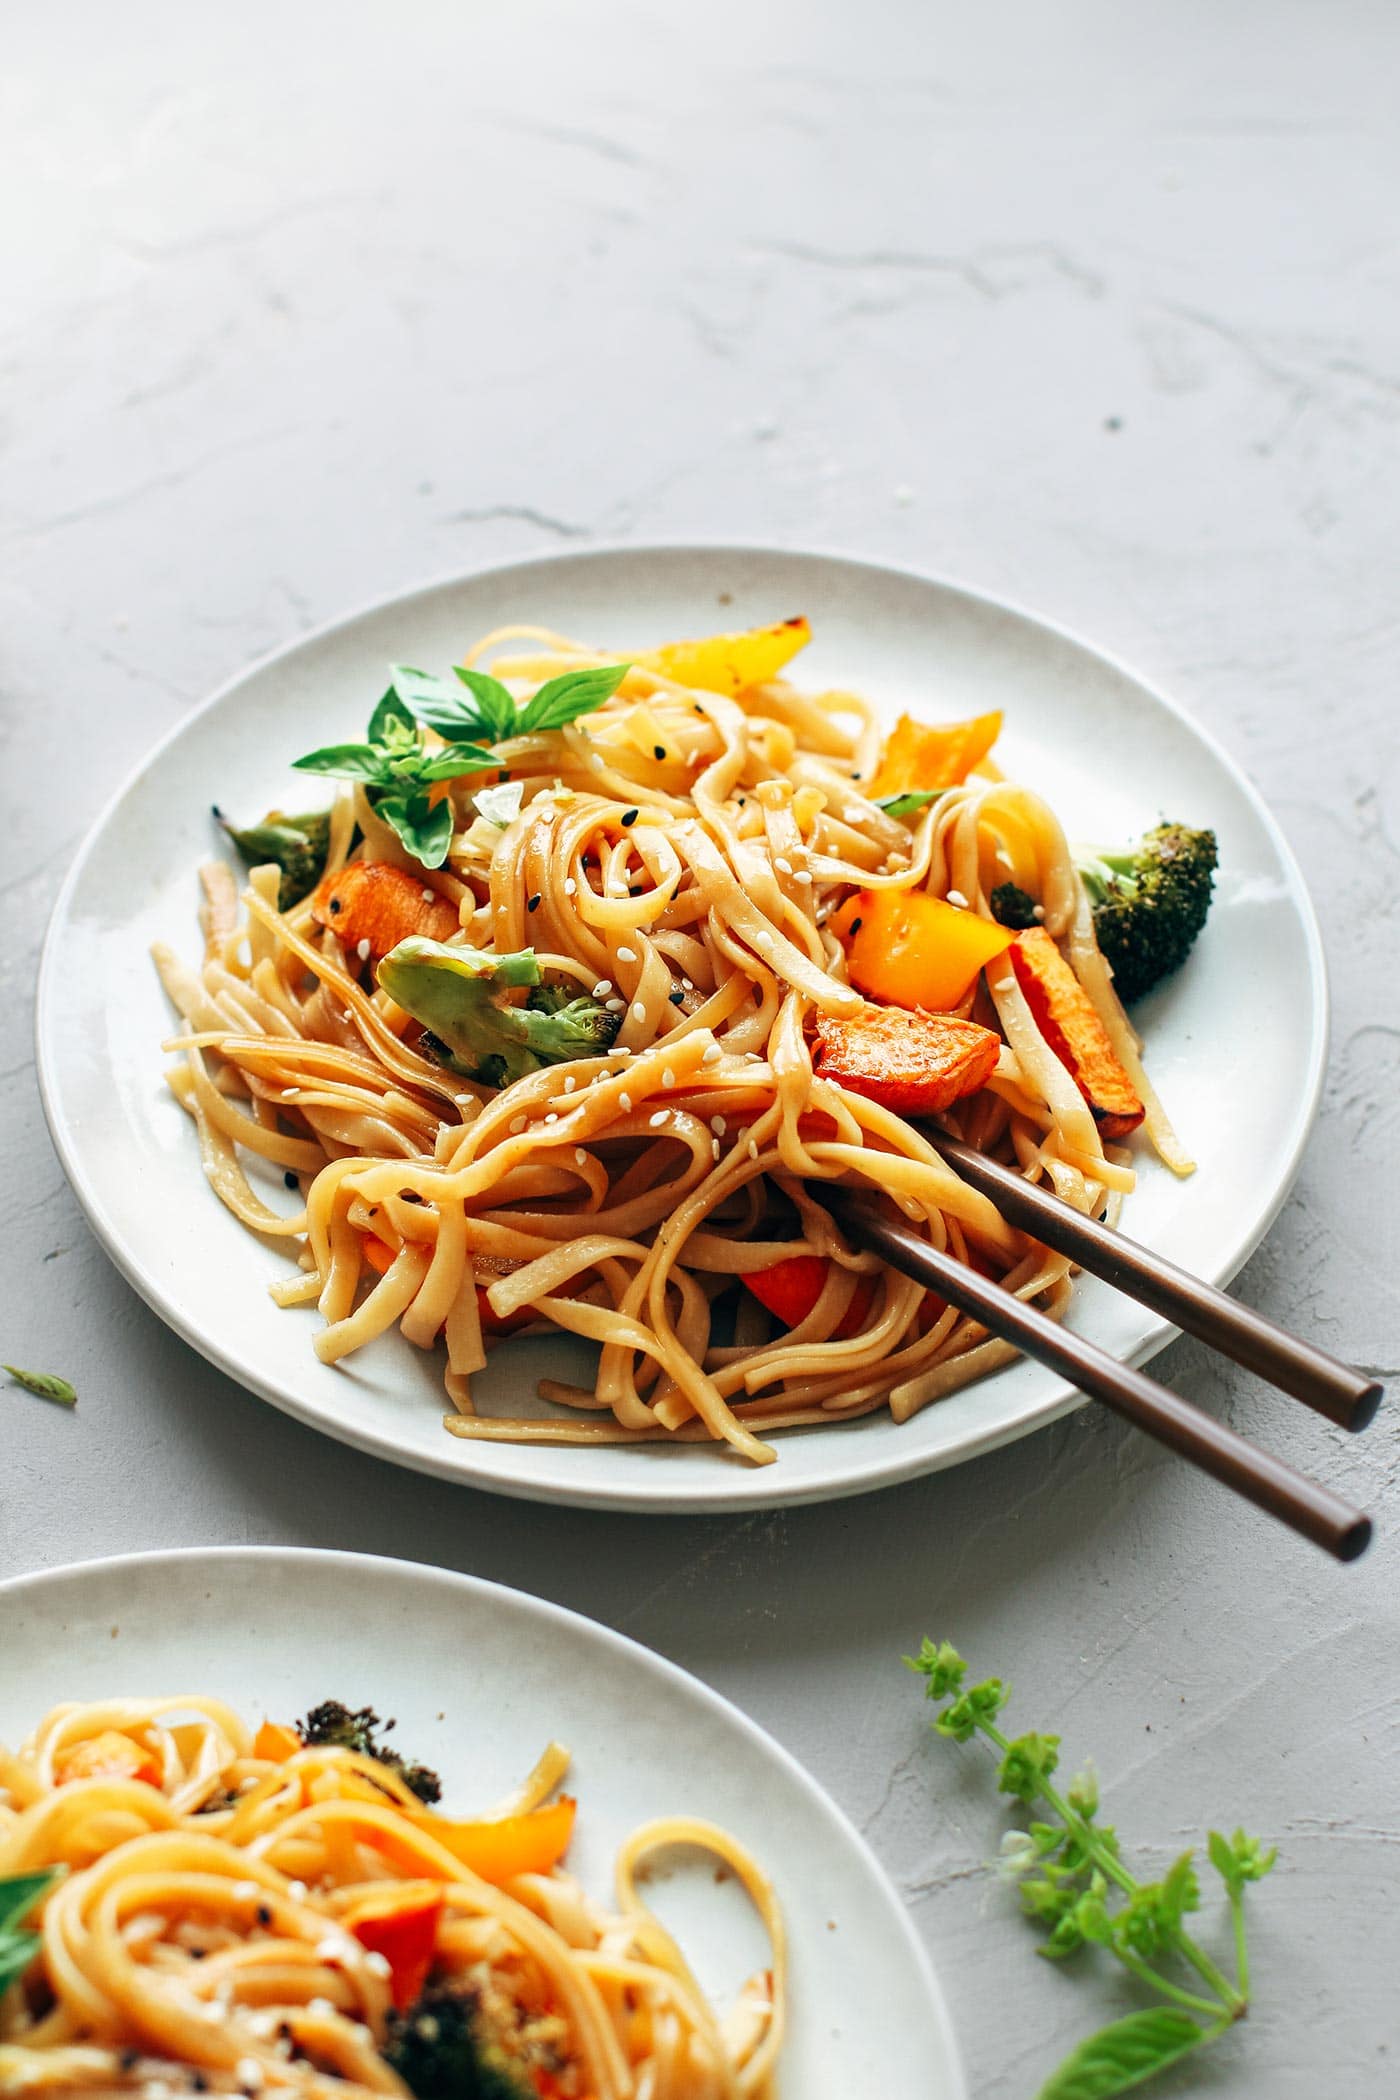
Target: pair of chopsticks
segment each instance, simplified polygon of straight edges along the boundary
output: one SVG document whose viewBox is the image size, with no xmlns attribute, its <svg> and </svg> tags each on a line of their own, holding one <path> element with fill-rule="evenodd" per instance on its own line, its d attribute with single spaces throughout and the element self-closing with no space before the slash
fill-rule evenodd
<svg viewBox="0 0 1400 2100">
<path fill-rule="evenodd" d="M 1048 1366 L 1235 1491 L 1342 1561 L 1357 1559 L 1371 1541 L 1371 1517 L 1250 1442 L 1194 1404 L 1111 1355 L 924 1240 L 912 1228 L 846 1188 L 826 1186 L 821 1197 L 851 1242 L 865 1246 L 1034 1359 Z M 934 1128 L 924 1133 L 963 1180 L 991 1198 L 1007 1223 L 1050 1247 L 1346 1429 L 1359 1432 L 1373 1419 L 1383 1393 L 1381 1385 L 1110 1228 L 1082 1215 L 1049 1191 Z"/>
</svg>

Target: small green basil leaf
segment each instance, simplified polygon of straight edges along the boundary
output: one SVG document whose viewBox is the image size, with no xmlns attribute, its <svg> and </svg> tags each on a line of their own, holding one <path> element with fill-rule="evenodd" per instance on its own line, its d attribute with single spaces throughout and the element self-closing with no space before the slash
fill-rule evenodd
<svg viewBox="0 0 1400 2100">
<path fill-rule="evenodd" d="M 66 1406 L 75 1406 L 77 1398 L 76 1390 L 70 1383 L 55 1374 L 30 1371 L 8 1364 L 1 1366 L 20 1387 L 36 1395 Z M 0 1900 L 3 1900 L 4 1883 L 0 1881 Z"/>
<path fill-rule="evenodd" d="M 581 716 L 600 708 L 620 685 L 631 665 L 617 664 L 563 674 L 542 686 L 520 713 L 514 733 L 523 734 L 561 729 Z"/>
<path fill-rule="evenodd" d="M 391 668 L 391 686 L 377 705 L 370 719 L 367 734 L 371 742 L 416 740 L 418 733 L 415 718 L 400 689 L 400 681 L 404 679 L 421 679 L 423 675 L 396 666 Z"/>
<path fill-rule="evenodd" d="M 382 782 L 387 776 L 386 756 L 381 746 L 367 743 L 348 743 L 320 748 L 292 762 L 296 769 L 372 783 Z"/>
<path fill-rule="evenodd" d="M 498 742 L 514 734 L 517 716 L 517 704 L 512 694 L 500 681 L 489 675 L 464 666 L 453 666 L 454 675 L 472 694 L 477 704 L 474 712 L 480 727 L 492 742 Z"/>
<path fill-rule="evenodd" d="M 65 1869 L 60 1867 L 31 1873 L 0 1878 L 0 1933 L 8 1933 L 22 1925 L 25 1918 L 44 1895 L 64 1877 Z"/>
<path fill-rule="evenodd" d="M 1139 2084 L 1202 2044 L 1211 2032 L 1182 2011 L 1170 2007 L 1139 2011 L 1106 2027 L 1074 2048 L 1042 2087 L 1036 2100 L 1109 2100 Z"/>
<path fill-rule="evenodd" d="M 442 865 L 450 847 L 453 831 L 453 815 L 450 802 L 446 797 L 433 807 L 424 793 L 395 793 L 383 796 L 375 805 L 376 814 L 391 827 L 404 845 L 426 868 L 433 869 Z"/>
<path fill-rule="evenodd" d="M 451 779 L 482 770 L 499 770 L 500 761 L 493 752 L 478 745 L 460 744 L 447 751 L 425 759 L 415 770 L 415 778 L 425 784 Z"/>
</svg>

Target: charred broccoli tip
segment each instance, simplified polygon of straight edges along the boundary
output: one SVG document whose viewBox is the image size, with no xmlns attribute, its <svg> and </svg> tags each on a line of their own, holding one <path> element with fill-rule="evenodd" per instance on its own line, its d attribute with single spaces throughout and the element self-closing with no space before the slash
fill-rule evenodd
<svg viewBox="0 0 1400 2100">
<path fill-rule="evenodd" d="M 1093 903 L 1093 920 L 1099 946 L 1113 972 L 1115 988 L 1126 1005 L 1134 1002 L 1182 964 L 1206 921 L 1210 907 L 1218 855 L 1215 832 L 1172 823 L 1151 829 L 1133 851 L 1097 855 L 1079 862 L 1079 873 Z"/>
<path fill-rule="evenodd" d="M 354 1711 L 337 1701 L 326 1701 L 311 1710 L 295 1729 L 304 1744 L 343 1747 L 375 1760 L 393 1772 L 425 1803 L 433 1804 L 441 1799 L 441 1784 L 437 1774 L 425 1766 L 410 1761 L 377 1740 L 377 1731 L 387 1733 L 396 1725 L 392 1719 L 383 1722 L 371 1706 Z"/>
<path fill-rule="evenodd" d="M 993 916 L 1002 926 L 1016 930 L 1025 930 L 1039 923 L 1039 908 L 1028 892 L 1010 881 L 993 888 L 989 901 Z"/>
<path fill-rule="evenodd" d="M 534 2087 L 515 2075 L 501 2050 L 482 2035 L 479 1996 L 470 1990 L 444 1983 L 430 1985 L 407 2012 L 390 2015 L 384 2058 L 418 2100 L 530 2100 Z"/>
</svg>

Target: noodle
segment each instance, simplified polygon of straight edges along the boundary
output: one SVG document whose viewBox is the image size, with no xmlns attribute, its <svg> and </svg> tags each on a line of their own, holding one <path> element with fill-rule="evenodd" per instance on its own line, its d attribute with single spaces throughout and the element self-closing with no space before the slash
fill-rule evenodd
<svg viewBox="0 0 1400 2100">
<path fill-rule="evenodd" d="M 156 951 L 164 986 L 188 1026 L 170 1085 L 196 1122 L 205 1171 L 218 1196 L 251 1229 L 297 1249 L 302 1273 L 273 1289 L 281 1305 L 319 1304 L 318 1357 L 336 1363 L 389 1329 L 442 1356 L 454 1436 L 573 1443 L 709 1439 L 758 1464 L 775 1458 L 770 1432 L 888 1407 L 898 1420 L 1008 1359 L 1005 1347 L 842 1240 L 806 1189 L 830 1178 L 874 1186 L 924 1233 L 1059 1318 L 1070 1300 L 1069 1270 L 1011 1230 L 904 1115 L 824 1077 L 813 1061 L 813 1029 L 867 1012 L 833 921 L 852 893 L 920 891 L 992 921 L 991 891 L 1009 880 L 1038 900 L 1037 916 L 1084 989 L 1145 1109 L 1147 1136 L 1175 1172 L 1191 1169 L 1143 1072 L 1059 821 L 1040 797 L 984 768 L 902 823 L 863 790 L 880 755 L 879 729 L 869 705 L 844 692 L 805 697 L 780 678 L 721 695 L 634 663 L 610 700 L 557 730 L 506 737 L 494 753 L 520 791 L 518 813 L 498 825 L 476 809 L 470 776 L 448 787 L 454 833 L 443 867 L 426 873 L 356 785 L 335 804 L 331 872 L 357 860 L 409 870 L 431 910 L 455 909 L 462 943 L 500 956 L 532 948 L 545 981 L 616 1016 L 611 1049 L 529 1071 L 498 1089 L 444 1067 L 414 1022 L 376 983 L 367 940 L 348 947 L 308 901 L 278 912 L 275 869 L 254 869 L 238 921 L 226 873 L 206 873 L 206 962 L 197 973 Z M 945 1126 L 1088 1213 L 1111 1215 L 1134 1181 L 1125 1153 L 1105 1143 L 1077 1079 L 1045 1037 L 1004 953 L 956 1011 L 1001 1037 L 987 1085 L 946 1112 Z M 528 1420 L 477 1414 L 470 1381 L 508 1325 L 552 1326 L 600 1345 L 593 1390 L 546 1381 L 540 1395 L 568 1414 Z M 793 1332 L 759 1333 L 733 1311 L 739 1279 L 803 1255 L 834 1264 Z M 530 627 L 491 634 L 465 659 L 523 687 L 606 663 L 595 650 Z M 299 1185 L 304 1209 L 275 1213 L 249 1176 L 253 1158 Z"/>
<path fill-rule="evenodd" d="M 184 1697 L 56 1707 L 15 1755 L 0 1749 L 0 1878 L 62 1870 L 43 1900 L 37 1951 L 21 1981 L 0 1997 L 0 2090 L 9 2095 L 230 2092 L 347 2100 L 414 2090 L 396 2066 L 395 2041 L 429 2008 L 440 2029 L 445 2008 L 465 2008 L 474 2042 L 510 2070 L 512 2089 L 562 2100 L 770 2100 L 786 2017 L 784 1923 L 770 1882 L 743 1846 L 720 1828 L 685 1816 L 654 1821 L 630 1834 L 616 1864 L 616 1909 L 600 1907 L 565 1869 L 533 1860 L 543 1826 L 568 1838 L 573 1805 L 546 1801 L 567 1770 L 568 1753 L 554 1743 L 491 1820 L 462 1824 L 425 1808 L 406 1775 L 358 1751 L 249 1727 L 218 1700 Z M 639 1889 L 650 1859 L 673 1847 L 699 1848 L 745 1888 L 771 1943 L 770 1966 L 743 1986 L 728 2016 L 720 2018 Z M 427 1919 L 421 1948 L 408 1937 Z"/>
</svg>

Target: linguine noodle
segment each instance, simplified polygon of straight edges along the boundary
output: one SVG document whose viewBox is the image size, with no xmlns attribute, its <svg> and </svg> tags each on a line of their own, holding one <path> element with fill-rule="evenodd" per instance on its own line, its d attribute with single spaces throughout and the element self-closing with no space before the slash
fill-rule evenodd
<svg viewBox="0 0 1400 2100">
<path fill-rule="evenodd" d="M 868 795 L 883 737 L 871 705 L 847 691 L 804 695 L 780 677 L 728 696 L 634 664 L 611 700 L 567 727 L 499 743 L 500 777 L 521 783 L 520 812 L 502 828 L 474 810 L 470 781 L 451 784 L 454 834 L 444 865 L 426 873 L 357 786 L 341 793 L 330 822 L 329 870 L 354 857 L 413 871 L 426 900 L 453 908 L 466 945 L 504 955 L 530 946 L 552 982 L 611 1007 L 620 1024 L 610 1052 L 536 1070 L 497 1090 L 445 1068 L 363 962 L 304 902 L 279 912 L 277 868 L 255 868 L 241 898 L 225 864 L 204 869 L 206 955 L 196 971 L 157 949 L 162 980 L 188 1027 L 169 1083 L 196 1123 L 207 1178 L 241 1222 L 286 1248 L 300 1267 L 273 1291 L 280 1304 L 318 1306 L 317 1356 L 333 1364 L 395 1326 L 412 1346 L 442 1350 L 454 1436 L 562 1443 L 714 1441 L 758 1464 L 774 1459 L 773 1432 L 889 1411 L 898 1422 L 1011 1358 L 1012 1349 L 842 1239 L 818 1198 L 824 1180 L 872 1185 L 942 1247 L 1058 1318 L 1071 1296 L 1070 1264 L 1007 1228 L 989 1201 L 961 1182 L 911 1121 L 814 1069 L 812 1027 L 863 1011 L 831 918 L 856 891 L 921 890 L 991 920 L 990 892 L 1008 880 L 1025 889 L 1093 1005 L 1146 1110 L 1146 1134 L 1175 1171 L 1190 1170 L 1148 1081 L 1095 940 L 1090 908 L 1053 810 L 989 765 L 902 822 Z M 1005 954 L 990 962 L 956 1012 L 997 1032 L 1002 1044 L 988 1084 L 948 1112 L 947 1127 L 1088 1212 L 1111 1215 L 1134 1179 L 1124 1151 L 1106 1146 L 1076 1081 L 1045 1040 Z M 599 1345 L 592 1387 L 543 1381 L 539 1419 L 476 1412 L 470 1383 L 508 1321 L 553 1327 Z M 607 662 L 600 653 L 540 629 L 489 634 L 465 659 L 528 691 L 563 672 Z M 800 1254 L 824 1258 L 826 1282 L 806 1315 L 781 1332 L 736 1283 Z M 299 1186 L 304 1204 L 289 1216 L 258 1191 L 250 1158 Z"/>
</svg>

